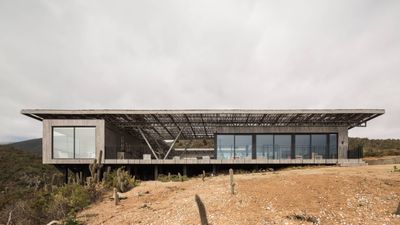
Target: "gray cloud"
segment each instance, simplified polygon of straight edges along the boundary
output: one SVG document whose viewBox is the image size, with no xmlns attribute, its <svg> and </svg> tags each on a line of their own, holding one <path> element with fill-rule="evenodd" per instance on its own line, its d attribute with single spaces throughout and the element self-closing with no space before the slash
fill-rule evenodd
<svg viewBox="0 0 400 225">
<path fill-rule="evenodd" d="M 351 130 L 350 135 L 377 138 L 400 138 L 399 72 L 400 68 L 400 2 L 395 1 L 173 1 L 55 1 L 1 0 L 0 5 L 0 142 L 41 136 L 41 124 L 18 113 L 23 108 L 269 108 L 386 108 L 387 114 L 371 122 L 368 128 L 356 128 Z"/>
</svg>

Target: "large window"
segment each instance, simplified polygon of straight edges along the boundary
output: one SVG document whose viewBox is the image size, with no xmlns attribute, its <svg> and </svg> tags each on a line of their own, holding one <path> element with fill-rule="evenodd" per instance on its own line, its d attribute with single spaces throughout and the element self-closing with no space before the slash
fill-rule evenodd
<svg viewBox="0 0 400 225">
<path fill-rule="evenodd" d="M 256 152 L 257 158 L 262 158 L 273 159 L 273 135 L 256 135 Z"/>
<path fill-rule="evenodd" d="M 259 159 L 337 159 L 338 155 L 338 139 L 337 134 L 328 133 L 314 134 L 295 133 L 293 134 L 231 134 L 217 135 L 217 142 L 216 146 L 218 159 L 247 158 L 252 158 L 252 150 L 255 149 L 256 156 L 255 157 Z M 252 145 L 253 136 L 255 139 L 255 146 Z"/>
<path fill-rule="evenodd" d="M 73 158 L 74 156 L 74 128 L 70 128 L 70 127 L 66 128 L 57 127 L 53 128 L 53 158 Z"/>
<path fill-rule="evenodd" d="M 235 135 L 235 158 L 252 158 L 252 135 Z"/>
<path fill-rule="evenodd" d="M 229 159 L 234 157 L 234 135 L 217 135 L 217 158 L 220 159 Z"/>
<path fill-rule="evenodd" d="M 314 134 L 312 135 L 311 136 L 312 154 L 312 158 L 315 159 L 323 159 L 327 158 L 327 135 L 325 134 Z"/>
<path fill-rule="evenodd" d="M 330 159 L 334 159 L 338 158 L 338 151 L 337 147 L 338 143 L 337 134 L 329 134 L 329 157 Z"/>
<path fill-rule="evenodd" d="M 95 158 L 95 127 L 53 127 L 53 158 L 60 159 L 70 159 L 74 158 L 78 159 L 91 158 L 89 159 Z"/>
<path fill-rule="evenodd" d="M 291 157 L 291 135 L 274 135 L 274 159 L 290 159 Z"/>
<path fill-rule="evenodd" d="M 310 142 L 311 139 L 310 135 L 298 134 L 299 135 L 295 135 L 295 158 L 298 159 L 309 159 L 311 158 L 310 151 L 311 153 Z"/>
</svg>

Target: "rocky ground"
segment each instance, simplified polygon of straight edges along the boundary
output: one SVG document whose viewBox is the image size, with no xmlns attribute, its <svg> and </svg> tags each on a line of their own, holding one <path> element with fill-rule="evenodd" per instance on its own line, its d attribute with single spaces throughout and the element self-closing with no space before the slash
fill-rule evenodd
<svg viewBox="0 0 400 225">
<path fill-rule="evenodd" d="M 380 165 L 348 168 L 342 167 L 329 167 L 286 170 L 282 171 L 235 175 L 236 193 L 231 195 L 229 185 L 229 176 L 224 175 L 206 178 L 204 182 L 198 177 L 185 182 L 167 182 L 149 181 L 143 182 L 137 187 L 126 193 L 127 199 L 121 201 L 120 205 L 116 206 L 106 195 L 104 200 L 93 205 L 79 214 L 78 218 L 88 224 L 200 224 L 199 212 L 195 200 L 196 193 L 200 198 L 206 208 L 208 223 L 213 224 L 324 224 L 400 224 L 400 204 L 400 172 L 393 172 L 393 165 Z"/>
</svg>

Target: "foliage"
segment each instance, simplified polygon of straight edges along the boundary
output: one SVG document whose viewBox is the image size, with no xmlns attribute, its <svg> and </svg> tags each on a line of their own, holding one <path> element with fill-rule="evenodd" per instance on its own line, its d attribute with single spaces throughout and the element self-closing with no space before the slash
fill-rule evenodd
<svg viewBox="0 0 400 225">
<path fill-rule="evenodd" d="M 135 178 L 136 177 L 130 175 L 128 171 L 125 171 L 125 167 L 121 167 L 116 170 L 113 171 L 106 175 L 103 179 L 103 184 L 105 187 L 110 189 L 115 188 L 120 192 L 125 192 L 138 185 L 138 183 Z"/>
<path fill-rule="evenodd" d="M 74 222 L 73 218 L 75 213 L 94 201 L 101 195 L 102 191 L 101 187 L 97 186 L 83 186 L 76 184 L 63 184 L 62 174 L 53 166 L 49 165 L 43 165 L 41 156 L 15 149 L 9 146 L 0 146 L 0 168 L 2 172 L 0 175 L 0 224 L 6 224 L 11 211 L 11 224 L 22 225 L 26 225 L 47 224 L 50 220 L 68 218 L 64 224 L 79 224 Z"/>
<path fill-rule="evenodd" d="M 89 189 L 85 187 L 78 184 L 67 184 L 58 188 L 52 192 L 49 201 L 49 212 L 54 215 L 59 215 L 59 218 L 62 218 L 68 215 L 72 215 L 76 212 L 82 209 L 91 203 L 90 192 L 89 194 Z"/>
<path fill-rule="evenodd" d="M 78 221 L 73 217 L 69 217 L 64 221 L 63 225 L 84 225 L 82 222 Z"/>
<path fill-rule="evenodd" d="M 364 157 L 377 157 L 393 155 L 400 155 L 400 140 L 398 139 L 379 139 L 357 138 L 349 138 L 349 148 L 350 150 L 354 150 L 360 147 L 361 146 L 363 150 L 363 153 Z"/>
</svg>

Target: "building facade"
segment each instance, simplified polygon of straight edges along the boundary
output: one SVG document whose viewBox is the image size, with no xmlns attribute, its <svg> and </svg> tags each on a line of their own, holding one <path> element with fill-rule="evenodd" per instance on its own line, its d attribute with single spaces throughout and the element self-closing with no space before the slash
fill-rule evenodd
<svg viewBox="0 0 400 225">
<path fill-rule="evenodd" d="M 102 163 L 113 165 L 212 165 L 233 164 L 242 165 L 246 164 L 259 165 L 288 164 L 338 164 L 349 162 L 348 155 L 348 130 L 355 127 L 366 126 L 368 121 L 385 113 L 383 109 L 274 110 L 241 110 L 237 109 L 221 110 L 69 110 L 27 109 L 20 113 L 43 122 L 43 163 L 59 165 L 85 165 L 89 164 L 102 153 Z M 178 142 L 181 146 L 176 148 Z"/>
</svg>

